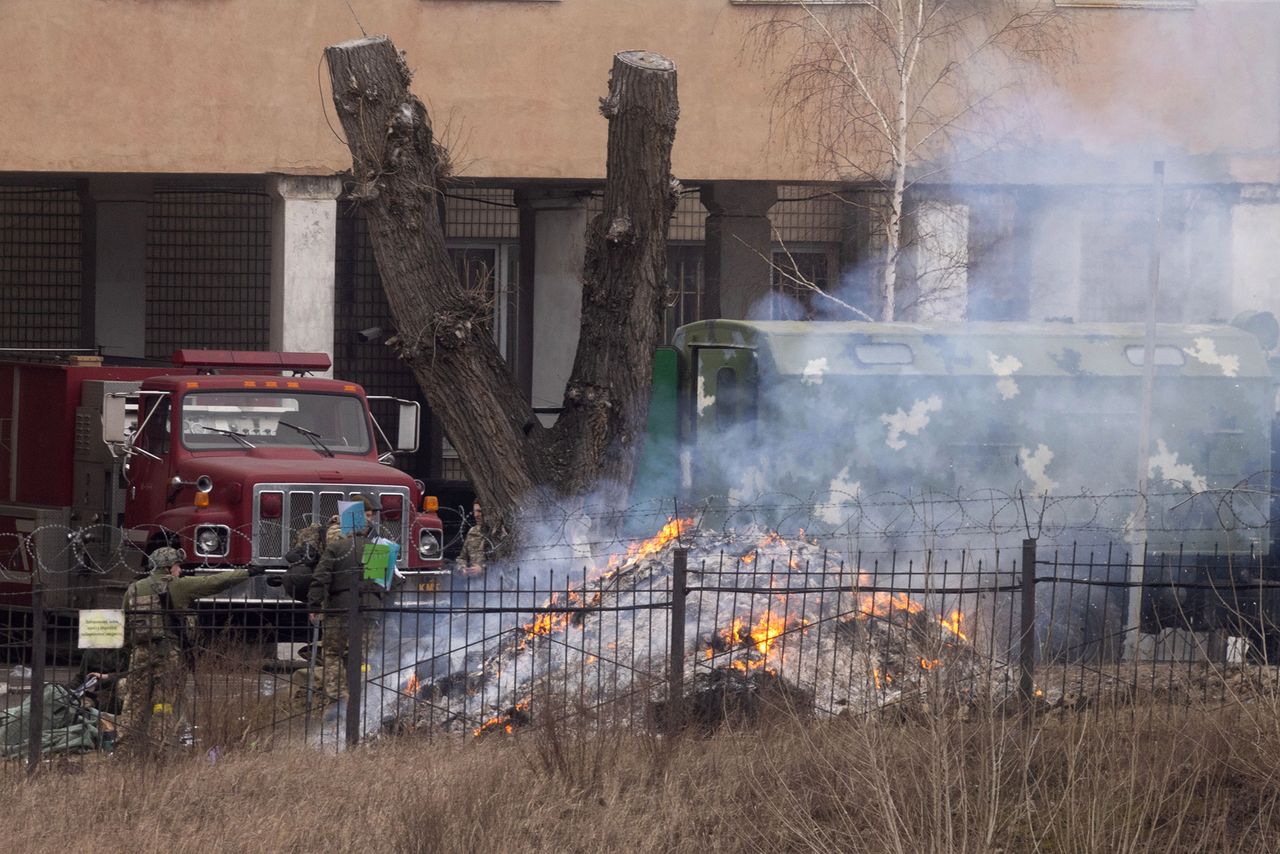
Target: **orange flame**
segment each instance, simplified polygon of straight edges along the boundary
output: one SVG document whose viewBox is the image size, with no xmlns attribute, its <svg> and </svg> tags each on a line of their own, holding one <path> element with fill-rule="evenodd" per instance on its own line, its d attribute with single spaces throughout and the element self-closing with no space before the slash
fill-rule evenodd
<svg viewBox="0 0 1280 854">
<path fill-rule="evenodd" d="M 694 525 L 694 520 L 690 518 L 672 518 L 653 536 L 640 542 L 628 545 L 625 557 L 620 560 L 622 564 L 628 563 L 651 556 L 659 552 L 668 544 L 681 536 Z M 611 563 L 616 556 L 610 556 Z"/>
<path fill-rule="evenodd" d="M 763 655 L 767 655 L 778 637 L 782 635 L 785 629 L 785 621 L 781 618 L 774 618 L 767 610 L 751 632 L 751 638 L 757 650 Z"/>
<path fill-rule="evenodd" d="M 526 711 L 530 703 L 526 700 L 516 704 L 510 712 L 494 716 L 487 720 L 479 727 L 473 729 L 473 736 L 478 737 L 486 733 L 500 729 L 504 732 L 510 734 L 514 729 L 514 723 L 512 719 L 512 714 Z"/>
<path fill-rule="evenodd" d="M 416 673 L 410 675 L 404 686 L 404 693 L 405 693 L 412 697 L 416 697 L 421 686 L 420 681 Z"/>
<path fill-rule="evenodd" d="M 920 664 L 921 668 L 927 671 L 941 665 L 942 663 L 940 659 L 932 659 L 920 658 Z"/>
<path fill-rule="evenodd" d="M 925 611 L 924 606 L 903 592 L 874 591 L 876 592 L 858 593 L 859 610 L 858 619 L 866 619 L 870 617 L 888 617 L 893 611 L 904 611 L 911 615 Z M 964 616 L 960 610 L 952 610 L 948 616 L 937 618 L 940 625 L 954 637 L 967 642 L 969 639 L 962 629 Z M 859 586 L 871 585 L 871 578 L 865 573 L 859 573 Z"/>
<path fill-rule="evenodd" d="M 766 611 L 750 629 L 742 619 L 735 618 L 731 627 L 721 631 L 721 636 L 728 647 L 749 646 L 759 653 L 760 658 L 755 660 L 750 659 L 733 661 L 729 666 L 744 672 L 751 669 L 762 668 L 767 663 L 770 652 L 777 640 L 786 630 L 786 623 L 784 619 Z M 707 660 L 715 657 L 715 648 L 708 648 L 705 653 Z"/>
<path fill-rule="evenodd" d="M 610 554 L 605 568 L 599 575 L 605 578 L 612 576 L 620 568 L 637 560 L 657 554 L 671 542 L 681 536 L 694 526 L 694 520 L 690 518 L 670 518 L 655 535 L 639 542 L 634 542 L 628 545 L 625 554 Z"/>
<path fill-rule="evenodd" d="M 887 591 L 878 591 L 871 593 L 859 593 L 859 610 L 863 616 L 888 617 L 892 611 L 905 611 L 909 614 L 923 612 L 924 606 L 912 599 L 904 592 L 891 593 Z"/>
<path fill-rule="evenodd" d="M 948 618 L 940 618 L 940 624 L 952 634 L 962 640 L 967 641 L 969 640 L 965 634 L 961 631 L 961 625 L 963 618 L 963 614 L 958 610 L 953 610 Z"/>
</svg>

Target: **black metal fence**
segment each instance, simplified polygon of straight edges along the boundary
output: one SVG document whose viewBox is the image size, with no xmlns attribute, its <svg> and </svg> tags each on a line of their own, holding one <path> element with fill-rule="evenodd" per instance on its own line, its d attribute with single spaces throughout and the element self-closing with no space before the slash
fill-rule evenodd
<svg viewBox="0 0 1280 854">
<path fill-rule="evenodd" d="M 1276 584 L 1230 560 L 1185 559 L 1149 554 L 1135 562 L 1127 552 L 1042 547 L 1030 538 L 1016 551 L 963 549 L 837 555 L 803 536 L 706 539 L 672 521 L 665 537 L 644 541 L 602 565 L 565 573 L 497 567 L 474 579 L 457 572 L 407 577 L 392 591 L 314 618 L 297 602 L 236 594 L 154 614 L 172 628 L 174 658 L 150 666 L 118 649 L 85 649 L 78 613 L 47 607 L 40 584 L 24 600 L 12 585 L 2 612 L 0 745 L 10 770 L 36 769 L 53 762 L 90 760 L 105 753 L 219 752 L 295 743 L 331 750 L 386 736 L 484 738 L 518 731 L 540 720 L 571 718 L 582 726 L 666 729 L 751 717 L 773 701 L 812 717 L 871 714 L 888 709 L 989 705 L 1042 714 L 1152 701 L 1170 706 L 1240 702 L 1275 691 Z M 333 643 L 341 634 L 351 639 L 351 655 Z"/>
</svg>

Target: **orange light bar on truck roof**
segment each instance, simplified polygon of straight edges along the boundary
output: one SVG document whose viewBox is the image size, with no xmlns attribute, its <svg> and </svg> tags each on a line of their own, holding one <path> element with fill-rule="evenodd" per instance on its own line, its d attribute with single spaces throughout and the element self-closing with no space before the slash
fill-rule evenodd
<svg viewBox="0 0 1280 854">
<path fill-rule="evenodd" d="M 213 368 L 233 368 L 259 370 L 303 371 L 327 371 L 332 365 L 330 357 L 325 353 L 179 349 L 174 352 L 172 363 L 180 367 Z"/>
</svg>

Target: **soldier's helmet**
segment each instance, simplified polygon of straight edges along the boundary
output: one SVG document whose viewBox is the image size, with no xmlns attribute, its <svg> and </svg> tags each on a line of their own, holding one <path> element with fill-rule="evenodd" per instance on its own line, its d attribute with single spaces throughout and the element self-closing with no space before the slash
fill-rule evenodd
<svg viewBox="0 0 1280 854">
<path fill-rule="evenodd" d="M 318 523 L 313 523 L 298 530 L 295 536 L 293 544 L 294 548 L 301 548 L 305 546 L 311 546 L 318 549 L 322 545 L 324 530 L 322 526 Z"/>
<path fill-rule="evenodd" d="M 165 546 L 155 550 L 149 557 L 150 570 L 168 570 L 172 565 L 184 563 L 187 556 L 183 549 Z"/>
</svg>

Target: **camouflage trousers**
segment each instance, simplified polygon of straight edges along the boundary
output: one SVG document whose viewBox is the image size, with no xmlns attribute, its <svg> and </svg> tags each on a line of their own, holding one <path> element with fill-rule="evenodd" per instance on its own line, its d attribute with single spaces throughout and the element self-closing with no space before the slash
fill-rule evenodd
<svg viewBox="0 0 1280 854">
<path fill-rule="evenodd" d="M 321 675 L 317 680 L 317 698 L 321 704 L 326 704 L 348 696 L 346 666 L 349 654 L 357 655 L 361 660 L 362 673 L 367 673 L 366 657 L 370 649 L 370 642 L 373 636 L 373 621 L 366 615 L 362 636 L 353 650 L 351 643 L 348 618 L 344 615 L 327 614 L 323 617 L 321 649 Z"/>
<path fill-rule="evenodd" d="M 127 745 L 139 746 L 145 744 L 175 745 L 181 728 L 182 698 L 185 686 L 185 669 L 181 654 L 176 645 L 165 643 L 153 643 L 136 646 L 130 654 L 128 675 L 124 685 L 122 710 L 117 719 L 119 733 L 118 738 Z"/>
</svg>

